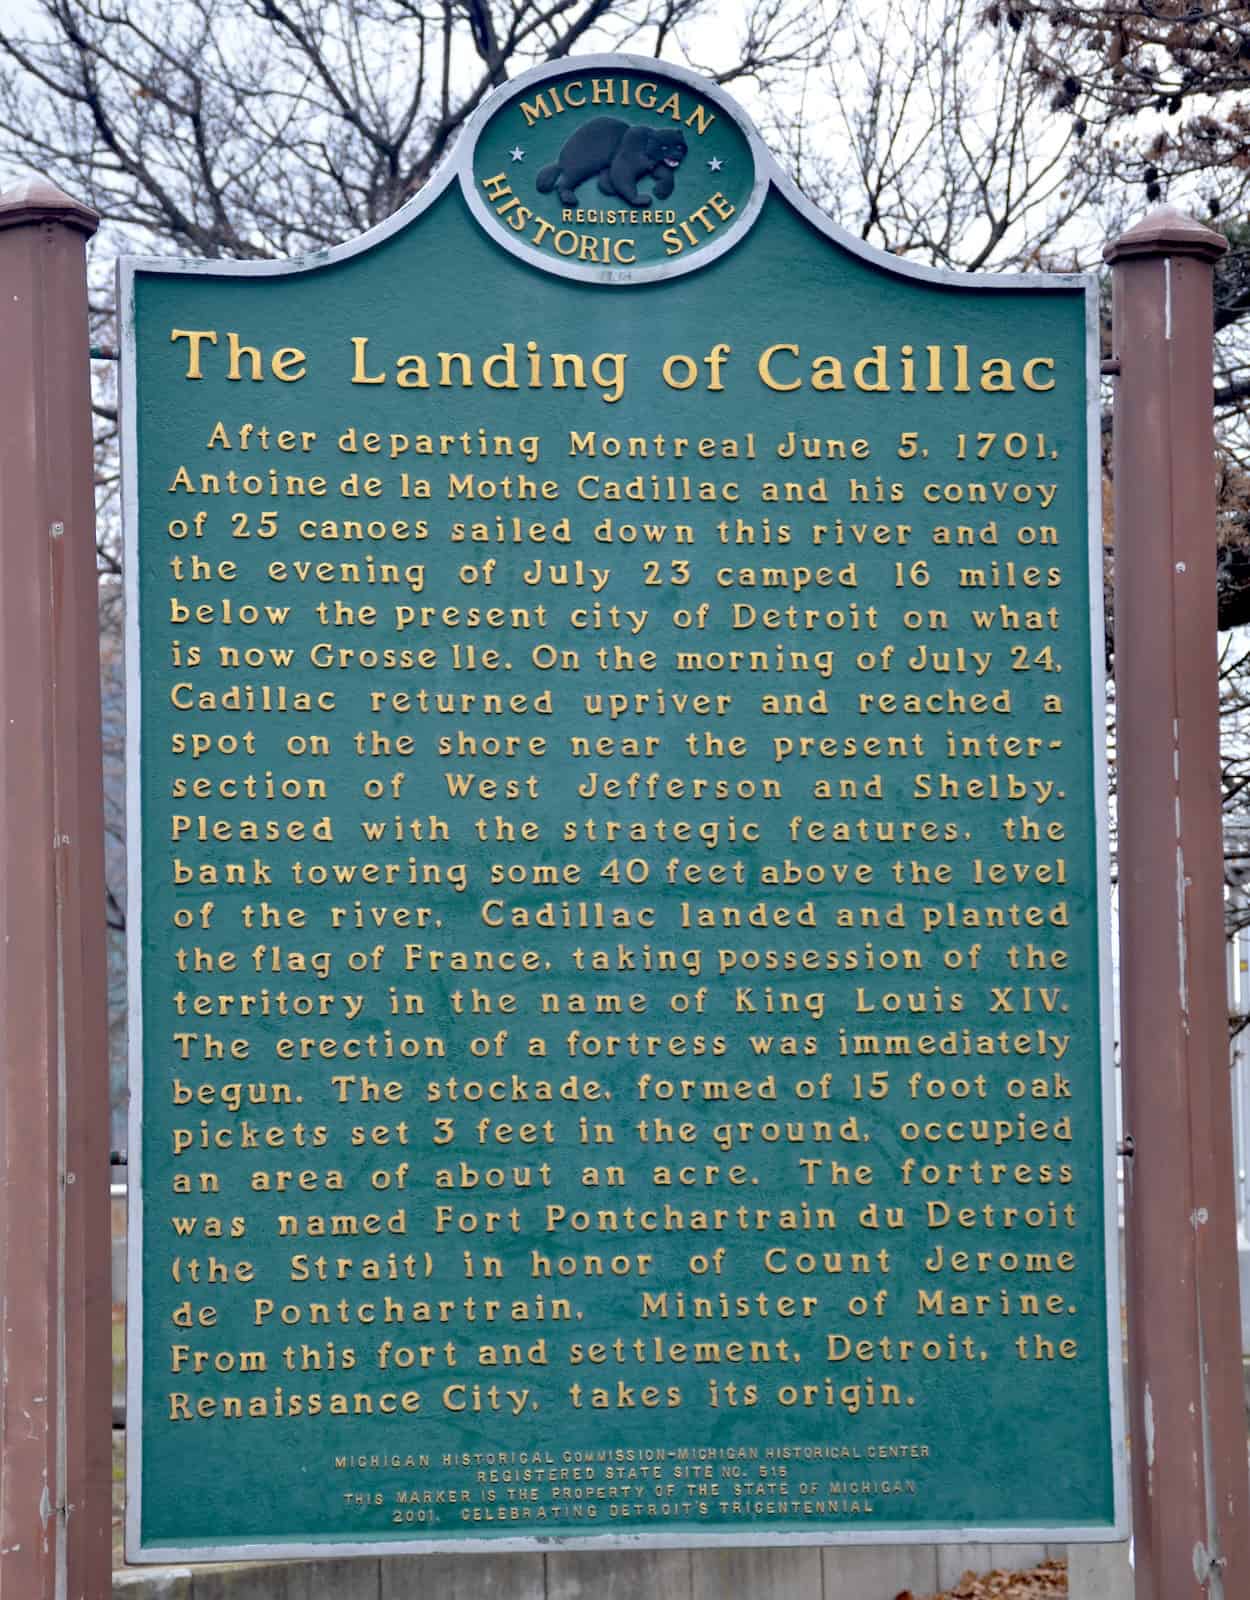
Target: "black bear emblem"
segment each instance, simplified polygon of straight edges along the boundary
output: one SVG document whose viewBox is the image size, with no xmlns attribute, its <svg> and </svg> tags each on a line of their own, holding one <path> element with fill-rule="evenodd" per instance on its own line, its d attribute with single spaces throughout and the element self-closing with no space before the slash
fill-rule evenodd
<svg viewBox="0 0 1250 1600">
<path fill-rule="evenodd" d="M 539 192 L 546 194 L 555 189 L 565 206 L 577 204 L 577 186 L 596 175 L 601 193 L 617 197 L 632 206 L 648 206 L 652 200 L 637 189 L 640 178 L 654 176 L 653 196 L 665 200 L 674 192 L 674 174 L 688 152 L 683 131 L 644 125 L 630 126 L 623 120 L 606 116 L 593 118 L 571 135 L 565 143 L 556 162 L 541 169 L 535 182 Z"/>
</svg>

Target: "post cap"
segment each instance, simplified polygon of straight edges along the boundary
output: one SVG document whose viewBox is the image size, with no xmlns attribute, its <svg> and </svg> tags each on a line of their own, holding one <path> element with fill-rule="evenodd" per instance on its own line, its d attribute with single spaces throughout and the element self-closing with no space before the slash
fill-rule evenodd
<svg viewBox="0 0 1250 1600">
<path fill-rule="evenodd" d="M 1110 264 L 1141 257 L 1187 256 L 1213 263 L 1228 250 L 1228 242 L 1225 237 L 1173 206 L 1163 204 L 1104 247 L 1103 257 Z"/>
<path fill-rule="evenodd" d="M 66 194 L 48 179 L 39 175 L 30 175 L 0 193 L 0 230 L 37 223 L 57 222 L 74 229 L 89 237 L 95 233 L 99 225 L 99 215 L 90 208 Z"/>
</svg>

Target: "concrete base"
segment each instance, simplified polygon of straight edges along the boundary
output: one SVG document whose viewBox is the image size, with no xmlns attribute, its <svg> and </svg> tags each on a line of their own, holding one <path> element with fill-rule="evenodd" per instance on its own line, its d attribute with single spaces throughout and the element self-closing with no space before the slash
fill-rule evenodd
<svg viewBox="0 0 1250 1600">
<path fill-rule="evenodd" d="M 121 1569 L 113 1574 L 113 1600 L 378 1600 L 562 1600 L 618 1600 L 645 1594 L 649 1600 L 847 1600 L 894 1600 L 904 1590 L 921 1600 L 956 1581 L 962 1572 L 1026 1566 L 1046 1556 L 1068 1556 L 1070 1600 L 1132 1600 L 1133 1582 L 1127 1544 L 1066 1546 L 926 1546 L 651 1552 L 622 1552 L 602 1555 L 434 1556 L 315 1562 L 222 1564 Z"/>
<path fill-rule="evenodd" d="M 1133 1600 L 1133 1571 L 1129 1561 L 1129 1546 L 1127 1542 L 1119 1544 L 1069 1546 L 1069 1600 Z"/>
</svg>

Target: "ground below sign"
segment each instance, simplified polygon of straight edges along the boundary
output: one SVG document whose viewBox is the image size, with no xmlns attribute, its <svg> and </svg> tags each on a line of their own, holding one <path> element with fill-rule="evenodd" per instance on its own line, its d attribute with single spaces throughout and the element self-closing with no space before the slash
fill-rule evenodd
<svg viewBox="0 0 1250 1600">
<path fill-rule="evenodd" d="M 908 268 L 848 241 L 789 187 L 724 94 L 660 63 L 609 56 L 541 70 L 499 92 L 428 192 L 365 240 L 290 267 L 127 262 L 123 270 L 130 600 L 134 1018 L 131 1557 L 618 1541 L 1110 1536 L 1121 1524 L 1109 1245 L 1100 550 L 1090 548 L 1090 284 L 1077 277 L 971 281 Z"/>
</svg>

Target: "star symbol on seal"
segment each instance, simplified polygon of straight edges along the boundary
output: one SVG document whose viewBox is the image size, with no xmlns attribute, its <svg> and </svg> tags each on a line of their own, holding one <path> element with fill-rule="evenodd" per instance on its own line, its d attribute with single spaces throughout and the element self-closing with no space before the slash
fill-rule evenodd
<svg viewBox="0 0 1250 1600">
<path fill-rule="evenodd" d="M 518 145 L 513 147 L 509 153 L 512 161 L 516 163 L 524 160 L 525 156 L 525 151 Z"/>
<path fill-rule="evenodd" d="M 713 157 L 708 160 L 707 164 L 710 172 L 719 172 L 722 168 L 724 163 L 722 159 L 718 157 Z"/>
</svg>

